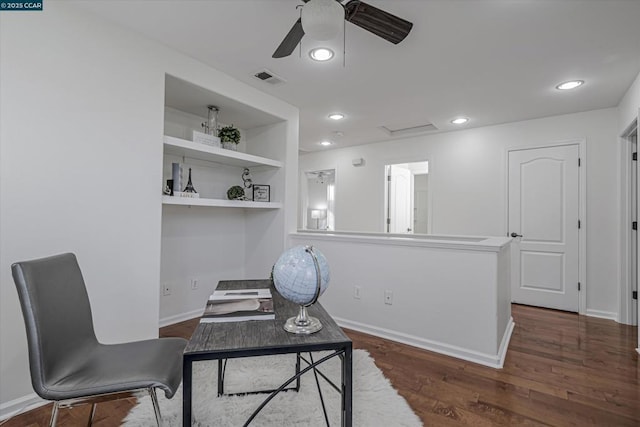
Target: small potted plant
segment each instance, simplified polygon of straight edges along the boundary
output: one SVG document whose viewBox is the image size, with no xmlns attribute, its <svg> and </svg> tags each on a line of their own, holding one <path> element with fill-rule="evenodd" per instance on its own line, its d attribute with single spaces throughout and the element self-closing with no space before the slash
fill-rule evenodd
<svg viewBox="0 0 640 427">
<path fill-rule="evenodd" d="M 237 145 L 239 142 L 241 137 L 240 132 L 237 128 L 232 125 L 230 126 L 225 126 L 219 129 L 218 136 L 223 144 L 223 148 L 232 150 L 237 151 Z"/>
<path fill-rule="evenodd" d="M 227 196 L 229 200 L 246 200 L 244 189 L 241 187 L 236 185 L 229 188 L 227 192 Z"/>
</svg>

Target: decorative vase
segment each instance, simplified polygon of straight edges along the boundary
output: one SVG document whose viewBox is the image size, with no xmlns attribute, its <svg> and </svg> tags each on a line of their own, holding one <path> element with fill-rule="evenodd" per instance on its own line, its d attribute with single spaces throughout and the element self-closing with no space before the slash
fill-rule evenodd
<svg viewBox="0 0 640 427">
<path fill-rule="evenodd" d="M 237 151 L 237 144 L 232 142 L 223 141 L 222 144 L 223 148 L 226 149 L 234 151 Z"/>
<path fill-rule="evenodd" d="M 215 147 L 220 148 L 221 146 L 220 138 L 218 136 L 218 115 L 219 111 L 218 107 L 212 105 L 208 105 L 208 114 L 207 121 L 201 124 L 204 129 L 204 133 L 193 131 L 193 141 L 196 142 L 206 144 Z"/>
<path fill-rule="evenodd" d="M 207 125 L 203 124 L 206 134 L 217 137 L 218 129 L 218 115 L 219 111 L 218 107 L 209 104 L 208 109 L 208 116 L 206 124 Z"/>
</svg>

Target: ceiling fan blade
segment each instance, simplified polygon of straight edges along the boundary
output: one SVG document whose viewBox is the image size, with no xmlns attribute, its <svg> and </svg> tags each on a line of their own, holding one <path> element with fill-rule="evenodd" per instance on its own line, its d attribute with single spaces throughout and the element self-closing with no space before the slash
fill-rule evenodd
<svg viewBox="0 0 640 427">
<path fill-rule="evenodd" d="M 299 18 L 285 37 L 274 53 L 273 52 L 272 58 L 281 58 L 289 56 L 295 49 L 305 34 L 302 25 L 301 18 Z"/>
<path fill-rule="evenodd" d="M 412 23 L 382 10 L 358 0 L 351 0 L 344 5 L 346 12 L 345 19 L 350 22 L 392 43 L 397 44 L 401 42 L 409 33 L 413 25 Z"/>
</svg>

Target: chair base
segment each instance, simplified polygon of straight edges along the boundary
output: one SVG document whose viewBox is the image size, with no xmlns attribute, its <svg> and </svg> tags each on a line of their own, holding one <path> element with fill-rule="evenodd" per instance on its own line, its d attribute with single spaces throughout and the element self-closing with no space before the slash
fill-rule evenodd
<svg viewBox="0 0 640 427">
<path fill-rule="evenodd" d="M 89 420 L 87 426 L 91 427 L 95 413 L 97 403 L 128 398 L 137 397 L 142 393 L 146 392 L 150 395 L 152 402 L 157 425 L 159 427 L 163 426 L 162 418 L 155 388 L 146 388 L 144 389 L 138 389 L 125 392 L 108 393 L 104 394 L 69 399 L 58 401 L 54 401 L 49 427 L 55 427 L 60 408 L 70 408 L 76 406 L 87 404 L 91 404 L 92 406 Z"/>
</svg>

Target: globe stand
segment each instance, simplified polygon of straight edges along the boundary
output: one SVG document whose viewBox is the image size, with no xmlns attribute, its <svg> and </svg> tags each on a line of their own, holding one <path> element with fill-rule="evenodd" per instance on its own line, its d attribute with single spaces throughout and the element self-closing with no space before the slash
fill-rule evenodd
<svg viewBox="0 0 640 427">
<path fill-rule="evenodd" d="M 306 306 L 301 305 L 298 316 L 289 318 L 284 325 L 284 329 L 289 333 L 302 334 L 311 334 L 317 332 L 323 328 L 322 323 L 317 318 L 309 316 L 308 315 Z"/>
<path fill-rule="evenodd" d="M 322 325 L 319 319 L 309 316 L 307 312 L 307 307 L 312 305 L 319 299 L 321 288 L 321 272 L 317 257 L 313 250 L 313 246 L 305 246 L 305 251 L 311 256 L 316 274 L 316 288 L 313 298 L 305 304 L 301 304 L 298 316 L 289 318 L 285 323 L 283 327 L 287 332 L 297 334 L 311 334 L 319 331 L 322 329 Z"/>
</svg>

